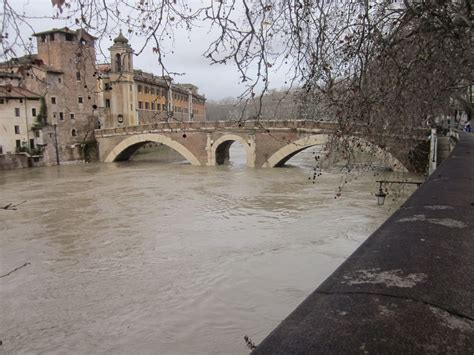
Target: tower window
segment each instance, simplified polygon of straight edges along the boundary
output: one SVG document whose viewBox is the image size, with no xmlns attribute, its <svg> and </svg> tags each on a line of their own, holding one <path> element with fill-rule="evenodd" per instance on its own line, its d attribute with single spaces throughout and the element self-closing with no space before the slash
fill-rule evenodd
<svg viewBox="0 0 474 355">
<path fill-rule="evenodd" d="M 37 113 L 36 108 L 32 108 L 32 116 L 35 117 L 37 116 Z"/>
<path fill-rule="evenodd" d="M 65 37 L 67 42 L 68 41 L 72 41 L 74 40 L 74 36 L 72 34 L 68 33 L 67 32 Z"/>
<path fill-rule="evenodd" d="M 50 33 L 49 37 L 50 41 L 54 41 L 55 39 L 54 33 Z"/>
<path fill-rule="evenodd" d="M 15 108 L 15 115 L 16 117 L 20 117 L 20 108 Z"/>
<path fill-rule="evenodd" d="M 56 97 L 51 97 L 51 102 L 52 104 L 56 104 Z"/>
<path fill-rule="evenodd" d="M 61 121 L 64 120 L 64 113 L 63 112 L 59 112 L 59 118 Z"/>
<path fill-rule="evenodd" d="M 74 136 L 78 136 L 77 135 L 76 129 L 72 129 L 71 134 L 71 136 L 76 137 Z"/>
<path fill-rule="evenodd" d="M 20 127 L 17 125 L 15 125 L 14 128 L 15 134 L 20 134 Z"/>
<path fill-rule="evenodd" d="M 78 70 L 76 73 L 76 80 L 79 81 L 81 80 L 81 74 Z"/>
<path fill-rule="evenodd" d="M 75 114 L 74 113 L 70 113 L 70 119 L 75 119 Z"/>
<path fill-rule="evenodd" d="M 105 106 L 106 108 L 110 108 L 111 106 L 111 100 L 110 99 L 106 99 L 105 102 Z"/>
<path fill-rule="evenodd" d="M 115 57 L 116 65 L 116 67 L 117 71 L 121 72 L 122 70 L 122 66 L 121 55 L 117 53 Z"/>
<path fill-rule="evenodd" d="M 41 42 L 44 42 L 42 43 L 46 42 L 46 36 L 45 35 L 41 35 Z"/>
<path fill-rule="evenodd" d="M 78 98 L 78 102 L 79 104 L 83 104 L 83 97 L 79 96 Z"/>
</svg>

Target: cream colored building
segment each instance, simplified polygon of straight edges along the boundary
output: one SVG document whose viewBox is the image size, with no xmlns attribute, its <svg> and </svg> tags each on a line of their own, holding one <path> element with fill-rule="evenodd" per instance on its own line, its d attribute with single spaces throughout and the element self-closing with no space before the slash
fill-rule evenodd
<svg viewBox="0 0 474 355">
<path fill-rule="evenodd" d="M 133 62 L 133 50 L 121 32 L 118 37 L 114 39 L 114 44 L 109 48 L 110 54 L 110 64 L 99 64 L 97 70 L 99 77 L 97 91 L 99 107 L 99 119 L 101 128 L 112 128 L 162 122 L 204 121 L 206 117 L 205 108 L 205 97 L 198 93 L 198 88 L 193 84 L 175 84 L 172 78 L 159 76 L 134 69 Z"/>
<path fill-rule="evenodd" d="M 33 128 L 37 123 L 37 117 L 40 113 L 41 101 L 40 95 L 20 86 L 21 81 L 21 77 L 7 72 L 0 72 L 0 154 L 11 154 L 23 151 L 37 149 L 43 142 L 41 131 Z"/>
</svg>

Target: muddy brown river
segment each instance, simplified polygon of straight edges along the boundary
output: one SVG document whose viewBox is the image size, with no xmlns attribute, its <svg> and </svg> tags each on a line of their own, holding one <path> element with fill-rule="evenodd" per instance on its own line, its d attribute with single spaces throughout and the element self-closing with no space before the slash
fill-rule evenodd
<svg viewBox="0 0 474 355">
<path fill-rule="evenodd" d="M 374 180 L 390 174 L 374 176 L 373 170 L 348 175 L 335 168 L 325 171 L 312 182 L 313 154 L 307 151 L 290 160 L 288 168 L 253 169 L 244 167 L 244 158 L 237 147 L 230 152 L 234 164 L 217 167 L 196 167 L 180 163 L 163 164 L 147 160 L 121 163 L 74 165 L 0 172 L 0 206 L 26 201 L 15 210 L 0 210 L 0 276 L 26 263 L 30 264 L 0 279 L 0 353 L 161 354 L 247 354 L 248 350 L 243 339 L 246 334 L 257 344 L 310 293 L 402 203 L 408 192 L 382 206 L 376 206 L 374 195 L 377 187 Z M 341 196 L 335 199 L 340 184 L 344 184 Z"/>
</svg>

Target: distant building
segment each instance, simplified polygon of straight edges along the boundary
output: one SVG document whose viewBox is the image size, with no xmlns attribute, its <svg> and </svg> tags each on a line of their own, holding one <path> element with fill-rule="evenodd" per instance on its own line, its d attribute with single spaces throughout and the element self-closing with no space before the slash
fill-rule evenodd
<svg viewBox="0 0 474 355">
<path fill-rule="evenodd" d="M 167 121 L 202 121 L 206 120 L 205 105 L 205 96 L 198 94 L 198 88 L 191 84 L 175 84 L 172 78 L 160 76 L 133 69 L 133 50 L 121 32 L 110 48 L 110 64 L 104 64 L 98 65 L 99 78 L 97 87 L 99 107 L 99 119 L 102 128 L 111 128 L 144 124 Z"/>
</svg>

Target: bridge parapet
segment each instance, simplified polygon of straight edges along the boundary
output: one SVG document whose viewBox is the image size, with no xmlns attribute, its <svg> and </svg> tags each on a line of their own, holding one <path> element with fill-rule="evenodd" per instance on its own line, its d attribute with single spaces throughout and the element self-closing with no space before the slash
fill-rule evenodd
<svg viewBox="0 0 474 355">
<path fill-rule="evenodd" d="M 287 120 L 289 121 L 273 120 L 260 121 L 252 120 L 241 121 L 243 122 L 215 121 L 204 121 L 168 122 L 170 123 L 163 122 L 118 128 L 102 129 L 95 130 L 96 136 L 104 136 L 114 134 L 126 134 L 142 132 L 178 130 L 200 130 L 229 129 L 233 130 L 244 129 L 262 130 L 275 128 L 282 129 L 321 129 L 333 132 L 338 128 L 337 122 L 329 121 L 299 120 Z M 350 132 L 345 132 L 356 136 L 366 134 L 366 126 L 362 125 L 353 125 Z M 418 139 L 426 135 L 427 129 L 423 128 L 411 129 L 412 139 Z M 401 134 L 397 134 L 381 132 L 377 132 L 375 136 L 386 137 L 396 137 L 411 138 Z"/>
<path fill-rule="evenodd" d="M 185 130 L 204 130 L 227 129 L 235 130 L 242 129 L 262 130 L 275 128 L 284 129 L 321 129 L 334 130 L 336 126 L 335 122 L 323 121 L 311 121 L 303 120 L 281 121 L 277 120 L 261 121 L 248 120 L 240 122 L 218 121 L 203 121 L 195 122 L 191 121 L 183 122 L 172 122 L 168 123 L 164 122 L 134 126 L 130 126 L 119 128 L 99 129 L 95 131 L 96 136 L 103 137 L 111 135 L 130 134 L 144 132 L 150 132 L 176 130 L 180 131 Z"/>
</svg>

